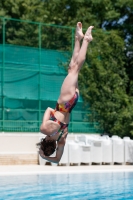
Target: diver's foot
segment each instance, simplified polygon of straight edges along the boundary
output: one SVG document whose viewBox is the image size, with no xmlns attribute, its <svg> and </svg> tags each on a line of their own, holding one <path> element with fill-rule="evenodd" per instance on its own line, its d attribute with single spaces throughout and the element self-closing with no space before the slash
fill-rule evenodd
<svg viewBox="0 0 133 200">
<path fill-rule="evenodd" d="M 92 30 L 94 27 L 95 26 L 90 26 L 87 30 L 85 34 L 84 39 L 88 41 L 89 42 L 91 42 L 93 39 L 92 34 Z"/>
<path fill-rule="evenodd" d="M 76 39 L 81 40 L 84 36 L 83 32 L 82 31 L 82 24 L 83 23 L 79 22 L 77 24 L 75 37 Z"/>
</svg>

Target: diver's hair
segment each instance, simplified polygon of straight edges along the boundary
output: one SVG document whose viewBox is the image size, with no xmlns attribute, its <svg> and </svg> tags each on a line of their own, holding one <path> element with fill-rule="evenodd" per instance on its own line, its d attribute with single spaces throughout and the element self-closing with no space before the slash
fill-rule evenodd
<svg viewBox="0 0 133 200">
<path fill-rule="evenodd" d="M 53 154 L 56 148 L 56 141 L 54 140 L 45 140 L 45 138 L 42 138 L 40 142 L 36 144 L 38 148 L 40 148 L 43 152 L 45 156 L 49 156 Z"/>
</svg>

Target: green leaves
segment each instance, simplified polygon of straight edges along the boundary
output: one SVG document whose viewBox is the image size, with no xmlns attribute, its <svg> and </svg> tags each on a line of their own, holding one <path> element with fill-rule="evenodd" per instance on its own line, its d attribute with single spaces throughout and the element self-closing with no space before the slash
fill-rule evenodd
<svg viewBox="0 0 133 200">
<path fill-rule="evenodd" d="M 86 103 L 88 101 L 92 111 L 91 120 L 99 122 L 101 129 L 111 135 L 116 134 L 123 136 L 127 134 L 131 136 L 132 127 L 131 125 L 133 118 L 132 103 L 126 91 L 127 85 L 129 79 L 127 75 L 124 67 L 125 63 L 124 61 L 125 57 L 124 50 L 124 44 L 123 39 L 119 36 L 119 32 L 115 31 L 110 31 L 109 34 L 106 34 L 100 30 L 96 30 L 98 31 L 94 33 L 94 40 L 90 46 L 91 51 L 88 51 L 86 65 L 82 68 L 81 73 L 79 77 L 80 81 L 79 85 L 81 86 L 81 93 Z"/>
</svg>

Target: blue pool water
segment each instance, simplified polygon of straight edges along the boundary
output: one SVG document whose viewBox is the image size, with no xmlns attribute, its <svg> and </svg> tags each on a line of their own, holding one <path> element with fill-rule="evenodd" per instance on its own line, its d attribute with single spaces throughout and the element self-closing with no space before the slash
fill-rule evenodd
<svg viewBox="0 0 133 200">
<path fill-rule="evenodd" d="M 27 200 L 51 200 L 55 199 L 62 200 L 102 200 L 133 200 L 133 172 L 120 172 L 118 173 L 101 173 L 67 174 L 38 175 L 8 176 L 0 176 L 0 200 L 20 200 L 18 199 Z"/>
</svg>

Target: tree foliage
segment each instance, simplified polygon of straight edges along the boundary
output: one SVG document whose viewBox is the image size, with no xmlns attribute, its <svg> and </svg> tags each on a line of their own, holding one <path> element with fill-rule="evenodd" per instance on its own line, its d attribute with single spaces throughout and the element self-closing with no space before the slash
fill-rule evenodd
<svg viewBox="0 0 133 200">
<path fill-rule="evenodd" d="M 127 129 L 128 127 L 128 134 L 131 129 L 131 125 L 133 116 L 133 112 L 131 112 L 130 108 L 131 104 L 131 100 L 126 93 L 126 89 L 128 81 L 128 77 L 125 70 L 124 65 L 123 58 L 125 57 L 124 50 L 124 43 L 122 39 L 118 35 L 117 31 L 112 31 L 108 34 L 103 34 L 100 29 L 94 35 L 94 40 L 92 46 L 90 43 L 90 49 L 88 52 L 87 58 L 85 66 L 82 70 L 79 78 L 80 82 L 79 86 L 81 90 L 82 95 L 86 102 L 89 102 L 92 110 L 93 120 L 97 120 L 100 124 L 101 128 L 106 132 L 112 135 L 114 133 L 122 136 L 127 135 Z M 98 40 L 98 36 L 100 36 L 100 41 Z M 127 127 L 127 121 L 129 123 Z"/>
<path fill-rule="evenodd" d="M 0 15 L 3 16 L 24 20 L 28 20 L 47 24 L 58 25 L 62 27 L 62 29 L 58 29 L 53 26 L 41 26 L 41 32 L 42 48 L 50 48 L 64 50 L 71 50 L 71 29 L 64 29 L 63 26 L 75 27 L 77 21 L 81 21 L 83 24 L 83 28 L 86 29 L 90 25 L 94 25 L 95 29 L 93 33 L 94 40 L 90 45 L 87 53 L 86 62 L 80 73 L 79 80 L 79 84 L 84 101 L 88 103 L 88 101 L 92 111 L 91 119 L 99 122 L 101 128 L 106 132 L 113 134 L 117 134 L 121 136 L 128 135 L 132 137 L 133 133 L 133 55 L 133 5 L 132 0 L 62 0 L 33 0 L 8 0 L 0 2 Z M 6 23 L 6 42 L 8 43 L 15 44 L 38 47 L 39 45 L 39 24 L 24 23 L 7 20 Z"/>
</svg>

